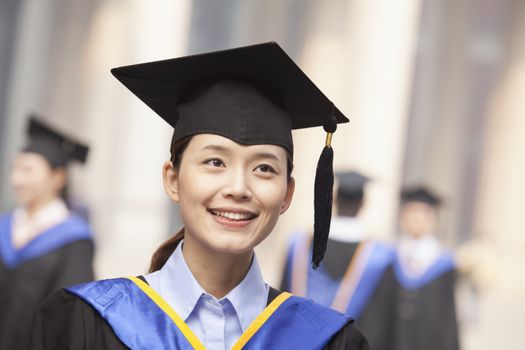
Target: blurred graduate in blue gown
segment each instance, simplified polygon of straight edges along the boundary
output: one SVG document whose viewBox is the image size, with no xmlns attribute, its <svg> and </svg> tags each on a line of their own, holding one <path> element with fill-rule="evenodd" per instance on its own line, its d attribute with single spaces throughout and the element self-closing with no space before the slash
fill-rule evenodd
<svg viewBox="0 0 525 350">
<path fill-rule="evenodd" d="M 28 131 L 28 140 L 25 147 L 16 155 L 11 175 L 11 180 L 18 204 L 15 210 L 0 216 L 0 349 L 25 349 L 29 339 L 32 315 L 44 298 L 58 288 L 93 279 L 93 270 L 92 266 L 94 251 L 91 229 L 86 221 L 71 211 L 67 203 L 68 164 L 74 161 L 85 162 L 88 150 L 86 146 L 50 127 L 35 117 L 30 117 Z"/>
<path fill-rule="evenodd" d="M 456 274 L 456 267 L 453 254 L 442 246 L 435 234 L 436 225 L 438 217 L 438 209 L 441 203 L 440 198 L 429 189 L 423 186 L 405 187 L 401 194 L 400 225 L 401 233 L 393 266 L 393 282 L 397 293 L 392 315 L 388 349 L 399 350 L 412 350 L 421 349 L 436 350 L 441 349 L 454 350 L 459 348 L 458 331 L 454 293 Z"/>
<path fill-rule="evenodd" d="M 332 220 L 325 259 L 316 270 L 309 267 L 311 240 L 311 235 L 301 232 L 294 235 L 288 251 L 287 261 L 282 280 L 282 289 L 310 298 L 321 304 L 345 313 L 356 319 L 367 338 L 372 348 L 382 334 L 385 305 L 390 306 L 392 294 L 387 288 L 378 288 L 394 257 L 394 251 L 391 245 L 369 238 L 365 225 L 359 215 L 365 201 L 365 186 L 370 179 L 357 171 L 336 172 L 338 183 L 335 208 L 337 213 Z"/>
</svg>

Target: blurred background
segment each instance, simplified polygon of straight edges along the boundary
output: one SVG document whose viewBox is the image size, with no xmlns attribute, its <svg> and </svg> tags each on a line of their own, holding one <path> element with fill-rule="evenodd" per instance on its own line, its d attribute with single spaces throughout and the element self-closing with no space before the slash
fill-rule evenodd
<svg viewBox="0 0 525 350">
<path fill-rule="evenodd" d="M 169 156 L 170 127 L 115 80 L 109 71 L 112 67 L 276 40 L 330 99 L 351 119 L 349 124 L 341 125 L 334 137 L 335 169 L 357 168 L 373 178 L 364 215 L 374 237 L 387 240 L 396 238 L 399 189 L 404 184 L 425 183 L 445 197 L 445 205 L 441 212 L 439 236 L 457 252 L 460 269 L 467 281 L 458 293 L 463 349 L 520 349 L 525 311 L 525 216 L 523 202 L 525 195 L 525 9 L 524 0 L 415 0 L 391 1 L 327 0 L 206 1 L 198 0 L 0 0 L 0 210 L 10 211 L 16 204 L 8 181 L 12 160 L 24 142 L 26 119 L 31 111 L 43 115 L 46 120 L 91 145 L 91 153 L 86 167 L 72 169 L 71 192 L 89 206 L 97 243 L 96 270 L 98 278 L 144 273 L 155 248 L 181 225 L 176 208 L 164 194 L 161 181 L 161 165 Z M 296 152 L 294 176 L 297 182 L 295 200 L 272 234 L 258 250 L 266 281 L 277 285 L 284 260 L 287 238 L 293 230 L 309 230 L 313 222 L 313 181 L 317 159 L 324 142 L 323 130 L 301 130 L 294 132 Z"/>
</svg>

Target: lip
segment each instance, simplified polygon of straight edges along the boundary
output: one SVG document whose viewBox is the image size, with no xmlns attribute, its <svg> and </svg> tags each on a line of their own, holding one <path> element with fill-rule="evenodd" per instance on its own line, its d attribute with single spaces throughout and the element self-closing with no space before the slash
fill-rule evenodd
<svg viewBox="0 0 525 350">
<path fill-rule="evenodd" d="M 222 207 L 220 208 L 211 208 L 207 209 L 208 214 L 210 215 L 215 222 L 221 225 L 232 228 L 242 228 L 250 225 L 260 215 L 248 210 L 236 208 L 226 207 Z M 235 213 L 244 214 L 248 214 L 252 216 L 250 219 L 240 220 L 231 219 L 226 217 L 215 214 L 215 212 L 220 211 Z"/>
</svg>

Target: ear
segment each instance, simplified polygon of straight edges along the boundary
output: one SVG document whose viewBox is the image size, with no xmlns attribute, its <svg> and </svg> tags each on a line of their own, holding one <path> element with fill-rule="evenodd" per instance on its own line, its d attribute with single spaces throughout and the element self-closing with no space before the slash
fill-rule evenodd
<svg viewBox="0 0 525 350">
<path fill-rule="evenodd" d="M 285 197 L 281 206 L 281 209 L 280 214 L 282 214 L 287 211 L 291 203 L 293 196 L 295 188 L 295 180 L 292 176 L 289 181 L 287 183 L 287 189 Z"/>
<path fill-rule="evenodd" d="M 175 169 L 171 161 L 167 160 L 163 165 L 163 182 L 165 191 L 171 199 L 175 202 L 179 202 L 179 187 L 178 174 L 177 169 Z"/>
<path fill-rule="evenodd" d="M 52 170 L 51 178 L 51 182 L 53 187 L 53 191 L 57 192 L 55 193 L 60 193 L 60 192 L 66 185 L 67 179 L 66 170 L 63 168 L 57 168 L 59 169 Z"/>
</svg>

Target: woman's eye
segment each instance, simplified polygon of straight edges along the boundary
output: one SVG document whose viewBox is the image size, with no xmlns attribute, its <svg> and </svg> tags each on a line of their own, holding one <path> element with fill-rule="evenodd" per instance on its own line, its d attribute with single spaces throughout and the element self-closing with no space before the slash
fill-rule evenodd
<svg viewBox="0 0 525 350">
<path fill-rule="evenodd" d="M 223 161 L 219 159 L 215 158 L 211 159 L 210 159 L 206 161 L 205 162 L 205 163 L 214 167 L 223 167 L 224 165 Z"/>
<path fill-rule="evenodd" d="M 254 169 L 257 171 L 263 173 L 276 173 L 275 169 L 269 165 L 265 164 L 261 164 Z"/>
</svg>

